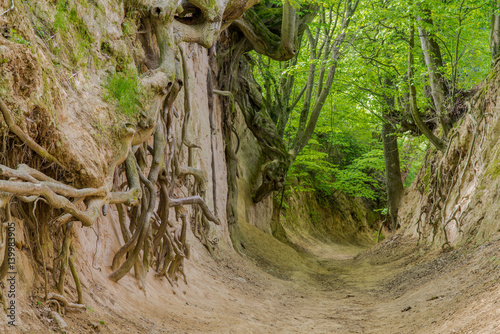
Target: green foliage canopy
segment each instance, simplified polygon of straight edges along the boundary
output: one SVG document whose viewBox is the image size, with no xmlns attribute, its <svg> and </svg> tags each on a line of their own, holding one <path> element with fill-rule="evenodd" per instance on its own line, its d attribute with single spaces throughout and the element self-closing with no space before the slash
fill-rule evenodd
<svg viewBox="0 0 500 334">
<path fill-rule="evenodd" d="M 316 19 L 309 25 L 307 35 L 311 37 L 303 39 L 298 57 L 286 62 L 277 62 L 255 54 L 255 77 L 263 88 L 263 94 L 269 105 L 287 89 L 291 89 L 290 102 L 280 108 L 290 108 L 289 117 L 283 135 L 286 142 L 290 145 L 299 126 L 302 105 L 308 103 L 313 104 L 319 96 L 314 94 L 307 100 L 304 93 L 307 84 L 311 66 L 327 69 L 337 65 L 337 72 L 327 100 L 323 106 L 314 134 L 305 149 L 297 157 L 288 174 L 289 184 L 300 190 L 314 190 L 328 196 L 339 189 L 349 195 L 377 199 L 384 198 L 383 184 L 384 160 L 379 134 L 382 122 L 394 122 L 398 135 L 405 186 L 409 186 L 420 166 L 423 153 L 428 146 L 425 139 L 416 137 L 401 124 L 413 122 L 407 108 L 408 84 L 407 74 L 409 44 L 408 40 L 410 24 L 415 24 L 411 18 L 425 15 L 424 8 L 430 8 L 433 24 L 419 22 L 426 30 L 435 35 L 442 53 L 443 61 L 442 71 L 450 91 L 450 106 L 454 105 L 461 92 L 470 90 L 486 76 L 490 69 L 490 57 L 488 39 L 490 28 L 490 16 L 496 2 L 487 0 L 475 1 L 468 0 L 456 1 L 361 1 L 350 25 L 348 39 L 340 51 L 342 56 L 334 62 L 329 58 L 318 57 L 318 53 L 331 36 L 330 30 L 336 25 L 335 14 L 342 10 L 343 1 L 321 1 Z M 427 122 L 432 122 L 433 103 L 427 91 L 429 85 L 428 72 L 417 36 L 415 52 L 415 83 L 419 108 Z M 316 70 L 314 85 L 321 85 L 321 72 Z M 284 87 L 283 82 L 291 78 L 292 87 Z M 387 105 L 392 99 L 393 105 Z"/>
</svg>

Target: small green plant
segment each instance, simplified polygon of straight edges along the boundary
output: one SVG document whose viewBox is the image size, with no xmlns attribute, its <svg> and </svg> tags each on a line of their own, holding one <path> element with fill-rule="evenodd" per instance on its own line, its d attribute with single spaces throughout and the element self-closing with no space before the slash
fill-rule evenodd
<svg viewBox="0 0 500 334">
<path fill-rule="evenodd" d="M 71 61 L 77 62 L 82 59 L 88 54 L 88 50 L 91 49 L 93 39 L 84 22 L 78 15 L 76 8 L 70 8 L 69 0 L 62 0 L 58 2 L 54 19 L 54 27 L 58 29 L 63 39 L 67 41 L 73 41 L 69 44 L 75 46 L 71 55 Z"/>
<path fill-rule="evenodd" d="M 380 235 L 378 231 L 376 232 L 375 232 L 373 236 L 374 236 L 374 240 L 375 242 L 384 240 L 385 239 L 385 235 L 381 232 L 380 231 Z"/>
<path fill-rule="evenodd" d="M 30 45 L 31 47 L 31 43 L 23 38 L 15 29 L 11 29 L 12 39 L 15 43 L 17 43 L 25 45 L 29 47 Z"/>
<path fill-rule="evenodd" d="M 381 214 L 379 215 L 386 216 L 388 213 L 388 207 L 386 207 L 382 208 L 376 209 L 373 211 L 378 212 Z"/>
<path fill-rule="evenodd" d="M 56 10 L 56 14 L 54 18 L 54 27 L 63 30 L 67 30 L 67 23 L 68 21 L 66 16 L 69 9 L 68 0 L 62 0 L 57 3 Z"/>
<path fill-rule="evenodd" d="M 318 213 L 311 210 L 310 212 L 309 210 L 309 214 L 311 221 L 315 227 L 316 226 L 319 225 L 319 224 L 321 220 L 321 215 Z"/>
<path fill-rule="evenodd" d="M 104 99 L 108 101 L 112 101 L 116 102 L 119 110 L 124 114 L 128 116 L 133 116 L 139 113 L 141 109 L 141 103 L 140 101 L 142 94 L 140 87 L 139 78 L 136 69 L 128 69 L 124 72 L 117 72 L 108 78 L 104 85 L 106 92 Z"/>
<path fill-rule="evenodd" d="M 128 37 L 134 37 L 136 32 L 137 28 L 133 19 L 126 17 L 128 18 L 125 18 L 122 24 L 122 30 L 124 35 Z"/>
<path fill-rule="evenodd" d="M 96 135 L 98 143 L 101 144 L 103 143 L 103 137 L 102 133 L 103 133 L 107 130 L 106 126 L 101 123 L 101 121 L 97 121 L 90 124 L 96 129 Z"/>
</svg>

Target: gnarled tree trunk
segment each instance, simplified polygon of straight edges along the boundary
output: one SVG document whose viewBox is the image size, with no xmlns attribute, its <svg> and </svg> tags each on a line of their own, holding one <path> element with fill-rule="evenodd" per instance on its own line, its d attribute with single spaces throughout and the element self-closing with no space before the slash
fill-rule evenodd
<svg viewBox="0 0 500 334">
<path fill-rule="evenodd" d="M 398 227 L 397 218 L 400 203 L 404 190 L 401 175 L 399 153 L 398 148 L 397 137 L 395 134 L 395 130 L 391 123 L 385 122 L 382 126 L 382 135 L 386 173 L 386 180 L 387 196 L 390 212 L 393 231 Z"/>
<path fill-rule="evenodd" d="M 393 231 L 398 228 L 398 224 L 397 220 L 400 203 L 404 190 L 401 174 L 398 143 L 397 141 L 396 130 L 391 122 L 389 121 L 390 115 L 395 114 L 395 97 L 393 96 L 384 95 L 385 105 L 383 106 L 384 114 L 387 121 L 382 124 L 382 139 L 384 152 L 385 170 L 386 187 L 388 204 L 390 211 L 392 226 Z M 395 89 L 393 82 L 390 78 L 385 78 L 384 83 L 385 87 L 389 89 L 391 88 Z"/>
<path fill-rule="evenodd" d="M 410 106 L 410 110 L 415 123 L 418 128 L 422 134 L 426 136 L 433 145 L 440 150 L 443 151 L 446 149 L 446 142 L 439 138 L 434 135 L 432 131 L 428 128 L 422 120 L 418 110 L 417 104 L 416 91 L 413 80 L 414 66 L 414 57 L 413 53 L 414 43 L 414 26 L 412 23 L 410 27 L 409 40 L 408 67 L 408 80 L 409 84 Z"/>
<path fill-rule="evenodd" d="M 417 20 L 421 22 L 418 28 L 422 50 L 424 54 L 425 62 L 428 69 L 430 83 L 432 96 L 435 108 L 443 128 L 444 136 L 446 137 L 452 126 L 450 121 L 445 116 L 446 113 L 447 101 L 449 93 L 446 85 L 444 76 L 441 69 L 443 64 L 440 48 L 433 34 L 425 29 L 424 24 L 432 26 L 433 24 L 430 10 L 426 9 L 423 11 L 424 15 L 417 17 Z"/>
<path fill-rule="evenodd" d="M 491 53 L 492 59 L 492 63 L 495 64 L 498 58 L 500 51 L 500 16 L 498 12 L 500 9 L 500 2 L 496 1 L 492 10 L 491 19 L 491 28 L 489 38 L 489 42 Z"/>
</svg>

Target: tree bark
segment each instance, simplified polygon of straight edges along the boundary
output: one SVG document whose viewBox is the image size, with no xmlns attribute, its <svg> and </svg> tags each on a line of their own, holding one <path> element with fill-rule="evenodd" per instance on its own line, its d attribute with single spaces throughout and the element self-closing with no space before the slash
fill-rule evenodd
<svg viewBox="0 0 500 334">
<path fill-rule="evenodd" d="M 232 132 L 233 132 L 235 119 L 234 106 L 230 107 L 229 100 L 226 98 L 221 100 L 223 105 L 222 112 L 222 132 L 224 137 L 225 147 L 225 153 L 227 172 L 227 181 L 228 187 L 226 208 L 227 222 L 231 240 L 233 247 L 238 253 L 242 253 L 243 248 L 241 242 L 242 236 L 238 220 L 238 184 L 237 177 L 238 171 L 237 158 L 233 147 L 235 147 Z M 222 46 L 234 42 L 230 39 L 224 40 L 217 44 L 218 49 L 217 53 L 219 56 L 218 60 L 219 64 L 217 79 L 218 83 L 218 88 L 225 91 L 232 91 L 234 98 L 233 86 L 237 86 L 236 77 L 238 70 L 239 59 L 246 49 L 244 44 L 240 44 L 235 47 L 233 54 L 227 54 L 223 56 Z M 211 59 L 210 62 L 215 61 L 215 59 Z M 211 66 L 211 70 L 216 66 Z"/>
<path fill-rule="evenodd" d="M 290 163 L 290 159 L 284 142 L 275 125 L 264 106 L 261 94 L 253 77 L 252 70 L 245 58 L 238 61 L 238 72 L 236 84 L 233 87 L 233 93 L 243 115 L 247 126 L 255 137 L 260 145 L 265 161 L 262 166 L 262 182 L 256 191 L 253 199 L 256 204 L 275 191 L 280 189 L 284 185 L 286 176 Z"/>
<path fill-rule="evenodd" d="M 413 82 L 413 76 L 414 58 L 413 54 L 414 42 L 414 26 L 412 23 L 410 27 L 409 40 L 408 69 L 409 92 L 410 94 L 410 110 L 416 125 L 423 135 L 425 135 L 434 146 L 438 149 L 442 151 L 446 150 L 446 143 L 442 140 L 434 135 L 430 129 L 426 126 L 422 120 L 418 110 L 417 104 L 416 93 L 416 89 Z"/>
<path fill-rule="evenodd" d="M 284 1 L 283 8 L 277 8 L 267 3 L 260 3 L 249 9 L 245 12 L 244 16 L 234 21 L 232 25 L 238 28 L 244 35 L 255 51 L 278 61 L 284 61 L 292 58 L 297 54 L 301 36 L 308 22 L 312 21 L 315 15 L 315 5 L 311 5 L 307 10 L 301 10 L 297 12 L 292 6 L 289 1 Z M 278 28 L 281 33 L 276 33 Z"/>
<path fill-rule="evenodd" d="M 385 105 L 383 105 L 383 114 L 387 121 L 382 124 L 382 138 L 384 153 L 387 198 L 392 224 L 392 229 L 395 230 L 398 228 L 398 213 L 401 199 L 404 192 L 404 188 L 401 174 L 398 144 L 394 126 L 389 120 L 391 115 L 395 114 L 395 104 L 396 100 L 394 95 L 388 95 L 384 94 Z M 385 77 L 383 83 L 388 92 L 397 90 L 392 80 L 390 77 Z"/>
<path fill-rule="evenodd" d="M 392 124 L 386 121 L 382 126 L 382 137 L 386 171 L 386 184 L 388 204 L 390 211 L 393 231 L 398 228 L 398 224 L 397 220 L 400 203 L 404 190 L 401 174 L 400 163 L 397 139 L 396 135 L 394 134 L 395 130 Z"/>
<path fill-rule="evenodd" d="M 447 100 L 449 94 L 441 68 L 442 68 L 443 64 L 440 48 L 433 34 L 427 31 L 421 24 L 433 25 L 430 10 L 424 9 L 423 11 L 425 16 L 418 16 L 417 20 L 421 22 L 418 28 L 422 48 L 426 65 L 428 69 L 430 83 L 432 96 L 435 108 L 443 128 L 444 135 L 446 138 L 451 128 L 451 122 L 445 118 L 446 114 Z"/>
<path fill-rule="evenodd" d="M 489 43 L 491 52 L 492 60 L 492 65 L 494 65 L 498 59 L 499 54 L 500 50 L 500 15 L 497 13 L 500 9 L 500 3 L 496 0 L 491 16 L 491 28 L 489 38 Z"/>
<path fill-rule="evenodd" d="M 244 116 L 246 124 L 258 141 L 262 149 L 264 160 L 262 167 L 262 182 L 256 191 L 253 200 L 259 202 L 275 191 L 280 189 L 284 186 L 287 172 L 290 165 L 311 138 L 320 115 L 321 110 L 327 98 L 335 76 L 337 62 L 340 56 L 340 48 L 345 39 L 350 22 L 360 0 L 346 0 L 341 17 L 341 26 L 338 34 L 329 47 L 328 55 L 333 64 L 329 69 L 324 82 L 321 83 L 314 105 L 306 103 L 302 109 L 300 126 L 289 150 L 282 139 L 282 133 L 277 127 L 270 115 L 257 83 L 253 77 L 252 69 L 246 59 L 241 58 L 245 52 L 253 49 L 274 59 L 279 60 L 288 59 L 284 52 L 284 45 L 291 46 L 290 27 L 290 19 L 293 15 L 289 8 L 285 8 L 279 26 L 275 7 L 264 8 L 262 3 L 245 13 L 245 18 L 236 21 L 232 24 L 243 32 L 246 40 L 233 41 L 233 44 L 241 43 L 234 50 L 229 61 L 232 65 L 231 76 L 235 77 L 231 90 Z M 305 23 L 312 18 L 312 14 L 300 14 L 295 14 L 296 23 L 295 38 L 298 43 L 305 29 Z M 314 69 L 313 65 L 311 78 L 311 83 L 305 90 L 305 100 L 309 101 L 312 96 Z M 270 31 L 276 31 L 278 25 L 281 29 L 281 33 L 287 35 L 278 37 Z M 274 18 L 265 22 L 260 18 L 270 16 Z M 284 129 L 285 124 L 281 121 L 280 129 Z M 262 12 L 270 15 L 258 15 Z"/>
</svg>

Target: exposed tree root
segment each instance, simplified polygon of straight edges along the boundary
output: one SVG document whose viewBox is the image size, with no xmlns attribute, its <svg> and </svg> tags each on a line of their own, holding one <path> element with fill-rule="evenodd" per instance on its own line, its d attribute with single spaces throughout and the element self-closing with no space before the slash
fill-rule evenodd
<svg viewBox="0 0 500 334">
<path fill-rule="evenodd" d="M 5 121 L 10 130 L 16 135 L 29 147 L 39 155 L 48 161 L 53 162 L 57 164 L 61 167 L 67 169 L 59 160 L 54 157 L 46 150 L 38 144 L 32 139 L 22 131 L 22 130 L 15 122 L 9 110 L 1 98 L 0 101 L 0 110 L 2 113 Z"/>
<path fill-rule="evenodd" d="M 60 294 L 64 295 L 65 292 L 64 288 L 65 280 L 68 264 L 70 250 L 70 245 L 72 242 L 72 232 L 73 222 L 69 222 L 66 227 L 61 253 L 53 261 L 53 277 L 56 277 L 55 271 L 58 264 L 60 261 L 60 271 L 59 278 L 57 284 L 57 288 Z"/>
<path fill-rule="evenodd" d="M 6 231 L 4 233 L 4 226 L 3 221 L 0 226 L 0 230 L 2 233 L 2 239 L 5 238 L 2 242 L 4 249 L 4 254 L 2 263 L 0 266 L 0 281 L 2 281 L 6 276 L 8 272 L 8 259 L 9 249 L 8 245 L 7 238 L 8 235 Z M 12 219 L 10 209 L 10 200 L 12 196 L 8 196 L 8 198 L 6 202 L 6 210 L 5 228 L 8 223 L 12 221 Z"/>
<path fill-rule="evenodd" d="M 62 295 L 54 293 L 49 293 L 48 298 L 46 302 L 46 304 L 48 304 L 56 302 L 61 306 L 63 310 L 76 311 L 84 311 L 88 308 L 85 305 L 77 303 L 72 303 L 70 302 Z M 61 313 L 61 309 L 59 309 L 58 312 Z"/>
<path fill-rule="evenodd" d="M 199 196 L 193 196 L 191 197 L 184 198 L 178 199 L 170 199 L 170 205 L 171 207 L 175 207 L 184 205 L 195 204 L 199 206 L 205 215 L 207 219 L 213 222 L 218 225 L 220 225 L 220 223 L 217 217 L 211 212 L 206 204 L 203 199 Z"/>
<path fill-rule="evenodd" d="M 453 154 L 458 155 L 458 159 L 447 173 L 444 169 L 444 163 L 450 153 L 450 149 L 454 139 L 458 137 L 458 132 L 453 132 L 449 137 L 448 145 L 435 169 L 431 166 L 431 178 L 428 185 L 428 191 L 421 194 L 428 197 L 425 205 L 421 209 L 417 226 L 417 231 L 420 240 L 424 231 L 424 226 L 429 225 L 433 226 L 433 230 L 432 237 L 435 238 L 438 231 L 440 230 L 444 239 L 441 249 L 445 250 L 452 247 L 448 234 L 449 224 L 454 222 L 459 233 L 462 232 L 461 227 L 463 218 L 469 211 L 469 200 L 464 208 L 459 202 L 462 197 L 462 189 L 466 173 L 469 169 L 471 160 L 476 144 L 476 140 L 479 133 L 479 128 L 485 117 L 485 113 L 481 114 L 479 120 L 474 119 L 473 115 L 469 113 L 468 115 L 473 124 L 473 134 L 465 160 L 461 160 L 462 152 L 453 152 Z M 449 207 L 454 208 L 449 212 Z M 451 199 L 453 192 L 455 195 Z M 425 215 L 425 219 L 421 218 Z"/>
<path fill-rule="evenodd" d="M 48 281 L 47 270 L 44 252 L 41 243 L 40 238 L 41 240 L 41 235 L 39 227 L 39 222 L 37 218 L 35 213 L 37 201 L 38 201 L 38 197 L 37 199 L 34 203 L 33 207 L 32 216 L 35 221 L 36 225 L 36 238 L 37 246 L 40 252 L 42 260 L 42 263 L 44 275 L 44 283 L 45 301 L 49 300 L 48 299 Z"/>
<path fill-rule="evenodd" d="M 71 243 L 70 248 L 70 255 L 68 259 L 70 268 L 75 284 L 77 292 L 78 304 L 83 304 L 83 293 L 80 279 L 77 271 L 75 265 L 76 254 L 77 254 L 76 250 L 73 243 Z"/>
</svg>

